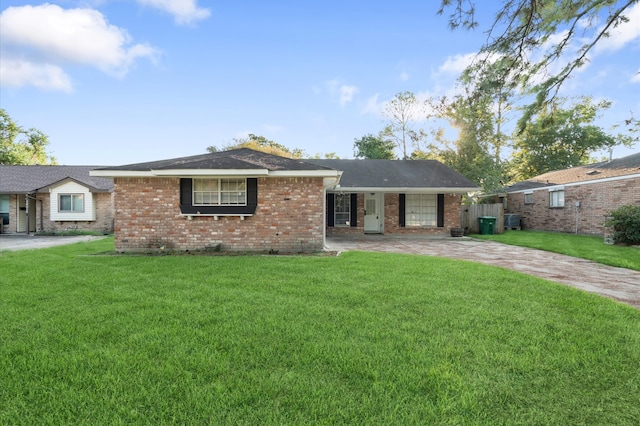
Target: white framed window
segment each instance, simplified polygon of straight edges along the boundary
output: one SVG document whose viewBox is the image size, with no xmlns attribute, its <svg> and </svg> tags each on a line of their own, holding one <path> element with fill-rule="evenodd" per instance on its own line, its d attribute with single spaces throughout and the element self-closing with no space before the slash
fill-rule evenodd
<svg viewBox="0 0 640 426">
<path fill-rule="evenodd" d="M 533 192 L 527 192 L 529 193 L 524 193 L 524 203 L 527 204 L 532 204 L 534 203 L 533 198 Z"/>
<path fill-rule="evenodd" d="M 246 179 L 218 178 L 220 179 L 193 179 L 193 200 L 192 204 L 195 206 L 215 206 L 238 205 L 246 205 Z"/>
<path fill-rule="evenodd" d="M 554 208 L 563 207 L 564 207 L 565 203 L 564 195 L 564 190 L 554 190 L 556 191 L 551 191 L 549 192 L 550 198 L 550 207 Z"/>
<path fill-rule="evenodd" d="M 84 194 L 59 194 L 59 198 L 58 209 L 59 212 L 64 212 L 83 213 L 85 208 L 84 205 Z"/>
<path fill-rule="evenodd" d="M 420 227 L 437 226 L 437 194 L 407 194 L 405 200 L 405 227 Z"/>
<path fill-rule="evenodd" d="M 347 193 L 340 193 L 334 195 L 334 226 L 350 226 L 350 222 L 351 194 Z"/>
</svg>

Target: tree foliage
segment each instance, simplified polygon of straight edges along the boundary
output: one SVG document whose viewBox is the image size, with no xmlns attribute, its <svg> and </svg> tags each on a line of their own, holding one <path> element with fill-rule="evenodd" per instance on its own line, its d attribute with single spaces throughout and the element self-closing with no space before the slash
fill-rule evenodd
<svg viewBox="0 0 640 426">
<path fill-rule="evenodd" d="M 400 151 L 402 159 L 409 159 L 409 154 L 408 149 L 412 145 L 416 146 L 424 136 L 424 132 L 414 129 L 416 120 L 425 118 L 423 105 L 411 91 L 405 91 L 396 94 L 383 109 L 383 114 L 387 121 L 387 125 L 383 131 L 383 137 L 388 137 L 392 139 Z"/>
<path fill-rule="evenodd" d="M 474 62 L 466 71 L 476 81 L 475 88 L 477 93 L 497 86 L 509 89 L 517 87 L 535 96 L 524 111 L 519 125 L 522 130 L 529 120 L 553 101 L 564 82 L 578 69 L 588 62 L 589 55 L 597 44 L 610 35 L 611 31 L 628 20 L 624 13 L 640 0 L 584 0 L 572 1 L 504 0 L 487 32 L 486 40 Z M 438 14 L 448 14 L 450 29 L 475 29 L 478 25 L 476 18 L 476 0 L 442 0 Z"/>
<path fill-rule="evenodd" d="M 213 152 L 244 148 L 248 148 L 264 152 L 275 155 L 292 158 L 302 158 L 305 154 L 304 150 L 297 148 L 291 149 L 281 144 L 268 139 L 263 136 L 253 134 L 249 134 L 247 138 L 235 138 L 231 144 L 224 146 L 220 149 L 215 146 L 206 147 L 208 152 Z"/>
<path fill-rule="evenodd" d="M 558 99 L 536 115 L 515 138 L 513 159 L 515 177 L 519 180 L 525 180 L 534 176 L 555 170 L 559 170 L 590 163 L 590 154 L 596 151 L 614 146 L 621 141 L 608 134 L 599 127 L 593 124 L 599 110 L 608 108 L 611 103 L 604 101 L 594 104 L 590 97 L 584 97 L 572 107 L 565 109 L 557 104 L 563 100 Z"/>
<path fill-rule="evenodd" d="M 48 138 L 44 133 L 37 129 L 33 128 L 26 130 L 11 119 L 6 110 L 0 108 L 0 164 L 25 165 L 52 164 L 56 164 L 55 158 L 47 154 L 46 149 L 49 144 Z"/>
<path fill-rule="evenodd" d="M 385 132 L 383 131 L 377 136 L 370 134 L 365 135 L 359 139 L 354 139 L 354 155 L 356 158 L 377 159 L 397 159 L 394 150 L 397 144 L 392 140 L 385 137 Z"/>
</svg>

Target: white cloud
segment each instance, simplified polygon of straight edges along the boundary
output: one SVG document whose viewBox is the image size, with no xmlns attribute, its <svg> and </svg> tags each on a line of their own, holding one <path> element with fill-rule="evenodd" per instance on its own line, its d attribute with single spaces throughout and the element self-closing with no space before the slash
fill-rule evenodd
<svg viewBox="0 0 640 426">
<path fill-rule="evenodd" d="M 33 86 L 46 90 L 58 90 L 68 92 L 72 92 L 72 85 L 69 76 L 59 67 L 48 64 L 37 64 L 21 60 L 9 59 L 11 60 L 0 60 L 0 85 L 4 85 L 14 87 L 21 87 L 29 85 Z"/>
<path fill-rule="evenodd" d="M 63 9 L 57 5 L 45 4 L 38 6 L 9 7 L 0 14 L 0 41 L 3 53 L 0 59 L 4 70 L 17 60 L 25 70 L 40 67 L 47 69 L 50 76 L 63 76 L 62 66 L 71 63 L 92 66 L 108 74 L 118 77 L 124 77 L 136 59 L 145 57 L 155 61 L 159 53 L 154 47 L 146 44 L 131 45 L 131 38 L 125 30 L 110 24 L 100 12 L 92 9 Z M 32 85 L 42 87 L 35 83 L 39 81 L 32 72 L 34 79 Z M 61 83 L 53 83 L 48 87 L 55 88 Z"/>
<path fill-rule="evenodd" d="M 354 96 L 359 90 L 356 86 L 352 86 L 342 85 L 339 90 L 340 95 L 340 99 L 339 100 L 341 106 L 345 106 L 348 103 L 352 101 Z"/>
<path fill-rule="evenodd" d="M 476 53 L 467 53 L 469 54 L 450 56 L 446 60 L 438 69 L 439 73 L 455 74 L 459 74 L 467 68 L 473 61 L 476 56 Z"/>
<path fill-rule="evenodd" d="M 400 80 L 403 81 L 408 81 L 410 76 L 409 73 L 405 72 L 401 72 L 400 76 Z"/>
<path fill-rule="evenodd" d="M 632 41 L 640 38 L 640 3 L 637 4 L 629 8 L 624 14 L 629 20 L 626 22 L 622 23 L 609 31 L 609 37 L 601 39 L 595 47 L 595 52 L 612 51 L 619 50 Z"/>
<path fill-rule="evenodd" d="M 141 4 L 150 6 L 159 9 L 172 15 L 177 24 L 185 25 L 192 24 L 198 21 L 203 20 L 209 17 L 211 13 L 209 9 L 205 8 L 201 8 L 197 6 L 197 0 L 136 0 Z"/>
<path fill-rule="evenodd" d="M 363 115 L 365 114 L 369 114 L 373 115 L 380 116 L 383 104 L 378 102 L 379 96 L 377 92 L 376 94 L 370 97 L 367 101 L 364 107 L 361 111 Z"/>
<path fill-rule="evenodd" d="M 330 94 L 338 96 L 340 105 L 343 107 L 348 103 L 352 101 L 355 94 L 359 92 L 358 86 L 352 86 L 341 84 L 339 80 L 331 80 L 326 82 L 326 86 Z"/>
</svg>

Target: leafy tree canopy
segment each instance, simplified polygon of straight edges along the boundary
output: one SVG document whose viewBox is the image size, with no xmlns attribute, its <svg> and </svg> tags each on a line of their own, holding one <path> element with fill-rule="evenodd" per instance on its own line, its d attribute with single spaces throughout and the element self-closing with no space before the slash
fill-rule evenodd
<svg viewBox="0 0 640 426">
<path fill-rule="evenodd" d="M 593 124 L 599 110 L 608 108 L 610 103 L 605 101 L 594 104 L 590 97 L 584 97 L 571 108 L 562 108 L 557 105 L 563 100 L 559 98 L 554 103 L 550 104 L 534 116 L 521 132 L 515 136 L 513 160 L 516 180 L 524 180 L 550 171 L 563 169 L 589 163 L 591 154 L 596 151 L 612 147 L 622 142 L 619 138 L 608 134 L 599 127 Z"/>
<path fill-rule="evenodd" d="M 247 138 L 235 138 L 231 144 L 222 147 L 220 151 L 243 148 L 248 148 L 280 156 L 292 158 L 302 158 L 305 154 L 304 150 L 297 148 L 291 149 L 281 144 L 268 139 L 263 136 L 253 134 L 249 134 Z M 220 150 L 215 146 L 210 146 L 206 148 L 208 152 L 216 152 Z"/>
<path fill-rule="evenodd" d="M 0 164 L 24 165 L 55 164 L 57 163 L 55 158 L 47 154 L 46 149 L 49 143 L 48 138 L 43 132 L 34 128 L 26 130 L 13 121 L 4 108 L 0 110 Z"/>
<path fill-rule="evenodd" d="M 384 131 L 377 136 L 370 134 L 368 134 L 359 139 L 354 139 L 354 155 L 356 158 L 377 159 L 397 159 L 394 150 L 397 144 L 392 140 L 385 137 Z"/>
<path fill-rule="evenodd" d="M 579 0 L 575 1 L 503 0 L 500 8 L 496 13 L 493 22 L 488 28 L 486 41 L 475 61 L 465 72 L 474 81 L 477 93 L 517 88 L 534 95 L 534 99 L 525 110 L 519 125 L 521 131 L 532 117 L 551 103 L 562 85 L 576 70 L 588 62 L 589 55 L 597 44 L 610 35 L 613 29 L 629 20 L 624 14 L 640 0 Z M 448 14 L 450 28 L 475 29 L 478 25 L 476 15 L 476 0 L 442 0 L 438 14 Z M 634 127 L 639 125 L 637 119 L 632 119 Z"/>
</svg>

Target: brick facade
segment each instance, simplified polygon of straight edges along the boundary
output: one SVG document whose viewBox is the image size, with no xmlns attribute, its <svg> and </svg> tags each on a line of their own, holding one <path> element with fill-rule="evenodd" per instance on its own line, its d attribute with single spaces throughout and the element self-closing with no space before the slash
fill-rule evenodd
<svg viewBox="0 0 640 426">
<path fill-rule="evenodd" d="M 36 193 L 36 200 L 30 200 L 29 210 L 36 213 L 31 215 L 29 226 L 31 232 L 57 232 L 70 230 L 91 231 L 106 233 L 113 233 L 114 225 L 114 194 L 106 192 L 104 193 L 92 193 L 96 211 L 96 220 L 92 221 L 51 221 L 50 216 L 50 193 Z M 10 233 L 18 232 L 18 197 L 24 197 L 24 195 L 11 194 L 9 197 L 9 225 L 5 226 L 3 232 Z M 20 218 L 21 223 L 26 221 L 26 215 Z M 20 214 L 25 215 L 24 210 Z"/>
<path fill-rule="evenodd" d="M 222 250 L 233 251 L 250 251 L 307 252 L 323 250 L 323 218 L 324 192 L 322 178 L 302 177 L 260 177 L 258 181 L 258 204 L 254 215 L 243 218 L 235 216 L 198 216 L 183 216 L 180 210 L 180 178 L 115 178 L 115 245 L 117 250 L 126 251 L 157 249 L 164 245 L 167 249 L 186 250 L 199 250 L 219 245 Z"/>
<path fill-rule="evenodd" d="M 444 201 L 444 227 L 399 227 L 399 194 L 395 193 L 386 193 L 384 196 L 384 228 L 383 232 L 386 234 L 417 235 L 450 235 L 450 228 L 460 228 L 461 206 L 461 194 L 445 194 Z M 327 227 L 327 235 L 355 235 L 364 233 L 364 193 L 357 193 L 357 227 Z M 332 214 L 332 212 L 327 212 L 327 214 Z"/>
<path fill-rule="evenodd" d="M 520 214 L 525 229 L 565 232 L 592 235 L 604 235 L 605 231 L 604 223 L 607 217 L 608 213 L 624 205 L 640 205 L 640 177 L 612 179 L 596 182 L 588 182 L 564 185 L 564 207 L 556 208 L 550 208 L 549 192 L 548 188 L 534 190 L 532 194 L 533 202 L 525 204 L 524 200 L 525 196 L 524 192 L 511 193 L 507 194 L 507 208 L 504 212 Z M 575 206 L 578 201 L 580 206 Z"/>
</svg>

